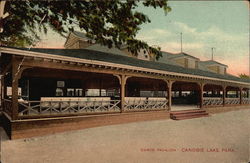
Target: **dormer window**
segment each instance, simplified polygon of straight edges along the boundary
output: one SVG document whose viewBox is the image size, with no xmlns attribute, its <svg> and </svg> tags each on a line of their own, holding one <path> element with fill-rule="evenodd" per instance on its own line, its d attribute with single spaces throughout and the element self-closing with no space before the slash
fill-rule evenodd
<svg viewBox="0 0 250 163">
<path fill-rule="evenodd" d="M 187 68 L 191 68 L 193 69 L 198 68 L 198 65 L 199 59 L 191 55 L 184 53 L 177 53 L 179 54 L 174 54 L 168 57 L 169 60 L 171 60 L 180 66 Z"/>
<path fill-rule="evenodd" d="M 204 61 L 202 62 L 203 66 L 207 68 L 207 70 L 215 73 L 222 74 L 222 75 L 226 74 L 227 65 L 225 65 L 213 60 L 208 60 L 210 61 Z"/>
<path fill-rule="evenodd" d="M 199 68 L 198 64 L 200 63 L 197 61 L 195 61 L 195 68 L 198 69 Z"/>
</svg>

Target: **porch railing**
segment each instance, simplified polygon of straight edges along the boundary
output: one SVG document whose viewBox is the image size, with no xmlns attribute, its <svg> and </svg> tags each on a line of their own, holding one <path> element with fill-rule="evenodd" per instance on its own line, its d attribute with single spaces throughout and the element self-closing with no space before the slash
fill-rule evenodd
<svg viewBox="0 0 250 163">
<path fill-rule="evenodd" d="M 97 100 L 89 101 L 73 100 L 71 101 L 31 101 L 19 102 L 19 115 L 41 115 L 62 114 L 83 113 L 93 113 L 112 112 L 119 112 L 120 110 L 119 106 L 118 105 L 120 104 L 120 100 Z"/>
<path fill-rule="evenodd" d="M 203 100 L 203 105 L 206 106 L 216 106 L 223 105 L 223 99 L 221 98 L 210 98 L 204 97 Z M 228 105 L 240 105 L 240 98 L 226 98 L 225 100 L 225 104 Z M 247 99 L 243 98 L 242 100 L 242 104 L 250 104 L 250 99 Z"/>
<path fill-rule="evenodd" d="M 240 104 L 240 98 L 226 98 L 225 100 L 225 104 L 228 105 L 235 105 Z"/>
<path fill-rule="evenodd" d="M 218 106 L 223 105 L 223 99 L 221 98 L 209 98 L 211 97 L 207 98 L 209 97 L 204 97 L 203 100 L 203 105 L 206 106 Z"/>
<path fill-rule="evenodd" d="M 81 99 L 75 100 L 60 100 L 23 101 L 18 101 L 19 108 L 18 112 L 20 116 L 43 115 L 68 114 L 87 113 L 91 113 L 120 112 L 120 100 L 111 100 L 108 98 L 103 98 L 102 100 L 98 99 L 90 99 L 86 98 L 86 100 Z M 166 109 L 168 106 L 168 99 L 164 98 L 128 97 L 125 98 L 124 111 L 138 111 L 155 110 Z M 223 105 L 223 98 L 213 98 L 203 97 L 203 106 L 218 106 Z M 11 116 L 12 105 L 12 101 L 4 98 L 3 103 L 3 110 Z M 240 98 L 226 98 L 225 104 L 230 105 L 235 105 L 240 104 Z M 250 98 L 242 98 L 242 104 L 250 104 Z"/>
<path fill-rule="evenodd" d="M 250 98 L 242 98 L 242 104 L 250 104 Z"/>
<path fill-rule="evenodd" d="M 153 110 L 166 109 L 168 106 L 168 100 L 165 98 L 155 98 L 137 97 L 126 97 L 125 100 L 124 110 L 127 111 L 134 111 L 139 110 L 137 111 L 149 110 Z"/>
<path fill-rule="evenodd" d="M 10 117 L 12 113 L 12 101 L 8 99 L 3 99 L 3 106 L 2 107 L 4 112 L 6 112 Z"/>
</svg>

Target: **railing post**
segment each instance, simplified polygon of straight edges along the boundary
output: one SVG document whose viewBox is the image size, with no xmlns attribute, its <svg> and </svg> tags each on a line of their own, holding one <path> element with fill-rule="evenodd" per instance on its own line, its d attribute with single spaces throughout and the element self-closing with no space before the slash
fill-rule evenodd
<svg viewBox="0 0 250 163">
<path fill-rule="evenodd" d="M 242 90 L 244 89 L 240 88 L 240 105 L 242 105 Z"/>
<path fill-rule="evenodd" d="M 200 109 L 203 109 L 203 99 L 204 87 L 205 83 L 199 83 L 200 91 Z"/>
<path fill-rule="evenodd" d="M 226 86 L 221 87 L 223 88 L 223 106 L 227 105 L 226 104 L 225 99 L 226 101 Z"/>
</svg>

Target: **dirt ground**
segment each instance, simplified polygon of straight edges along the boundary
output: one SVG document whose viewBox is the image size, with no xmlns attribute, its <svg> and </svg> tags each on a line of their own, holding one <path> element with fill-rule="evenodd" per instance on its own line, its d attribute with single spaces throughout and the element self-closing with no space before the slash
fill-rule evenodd
<svg viewBox="0 0 250 163">
<path fill-rule="evenodd" d="M 234 111 L 225 113 L 213 114 L 209 117 L 192 119 L 179 121 L 174 121 L 169 119 L 165 120 L 159 120 L 124 124 L 99 127 L 75 131 L 68 132 L 46 136 L 26 139 L 12 140 L 7 140 L 4 132 L 1 132 L 2 141 L 1 142 L 1 158 L 2 163 L 212 163 L 245 163 L 249 162 L 250 150 L 250 109 Z"/>
</svg>

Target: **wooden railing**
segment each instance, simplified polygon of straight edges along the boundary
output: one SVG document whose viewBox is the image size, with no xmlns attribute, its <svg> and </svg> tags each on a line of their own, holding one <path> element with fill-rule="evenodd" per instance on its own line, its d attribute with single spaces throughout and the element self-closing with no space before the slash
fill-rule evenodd
<svg viewBox="0 0 250 163">
<path fill-rule="evenodd" d="M 166 109 L 168 106 L 168 100 L 165 98 L 155 98 L 137 97 L 126 97 L 125 100 L 124 110 L 127 111 L 138 111 L 149 110 L 153 110 Z"/>
<path fill-rule="evenodd" d="M 8 99 L 3 99 L 3 106 L 2 107 L 4 112 L 8 114 L 10 117 L 12 114 L 12 101 Z"/>
<path fill-rule="evenodd" d="M 107 98 L 104 98 L 101 100 L 97 98 L 96 99 L 84 100 L 80 99 L 76 100 L 60 101 L 56 100 L 34 101 L 19 101 L 18 104 L 19 108 L 18 112 L 19 116 L 47 115 L 73 114 L 84 113 L 100 113 L 119 112 L 121 111 L 119 106 L 120 104 L 120 100 L 111 100 Z M 168 109 L 168 99 L 164 98 L 157 98 L 135 97 L 125 97 L 124 111 L 138 111 L 155 110 Z M 203 97 L 203 106 L 223 106 L 223 98 L 213 98 Z M 12 104 L 11 100 L 4 99 L 3 104 L 3 110 L 11 116 Z M 236 105 L 240 104 L 240 98 L 226 98 L 225 103 L 227 105 Z M 242 98 L 242 104 L 250 104 L 250 98 Z"/>
<path fill-rule="evenodd" d="M 206 106 L 219 106 L 223 105 L 223 99 L 222 98 L 218 98 L 204 97 L 203 100 L 203 105 Z"/>
<path fill-rule="evenodd" d="M 97 100 L 91 101 L 87 101 L 75 100 L 73 101 L 29 101 L 19 102 L 19 115 L 42 115 L 63 114 L 84 113 L 92 113 L 113 112 L 120 112 L 120 109 L 118 105 L 120 104 L 120 100 L 103 100 L 99 101 Z"/>
<path fill-rule="evenodd" d="M 225 100 L 225 104 L 228 105 L 236 105 L 240 104 L 240 98 L 226 98 Z"/>
<path fill-rule="evenodd" d="M 204 97 L 203 100 L 203 105 L 206 106 L 216 106 L 223 105 L 223 99 L 221 98 L 212 98 Z M 225 98 L 225 105 L 240 105 L 240 98 Z M 250 104 L 250 99 L 248 98 L 243 98 L 242 100 L 242 104 Z"/>
<path fill-rule="evenodd" d="M 242 98 L 242 104 L 250 104 L 250 98 Z"/>
</svg>

